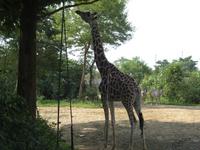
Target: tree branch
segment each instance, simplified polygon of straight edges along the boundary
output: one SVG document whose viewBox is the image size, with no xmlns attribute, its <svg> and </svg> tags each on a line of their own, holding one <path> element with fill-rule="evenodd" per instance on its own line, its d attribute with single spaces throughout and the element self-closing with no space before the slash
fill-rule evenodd
<svg viewBox="0 0 200 150">
<path fill-rule="evenodd" d="M 84 2 L 71 5 L 68 5 L 64 6 L 64 9 L 78 6 L 82 5 L 86 5 L 95 3 L 96 2 L 100 0 L 95 0 L 88 2 Z M 44 15 L 44 17 L 50 16 L 63 9 L 63 7 L 61 7 L 57 9 Z"/>
</svg>

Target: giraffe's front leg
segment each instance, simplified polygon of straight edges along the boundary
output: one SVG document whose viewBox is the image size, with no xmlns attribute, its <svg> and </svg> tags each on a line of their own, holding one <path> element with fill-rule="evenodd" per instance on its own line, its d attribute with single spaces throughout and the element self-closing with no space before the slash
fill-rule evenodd
<svg viewBox="0 0 200 150">
<path fill-rule="evenodd" d="M 107 148 L 108 142 L 108 134 L 109 120 L 109 114 L 108 105 L 105 100 L 104 102 L 103 100 L 103 106 L 105 118 L 104 133 L 104 138 L 105 142 L 104 140 L 105 144 L 104 142 L 104 148 Z"/>
<path fill-rule="evenodd" d="M 112 150 L 114 150 L 116 145 L 115 136 L 115 115 L 113 101 L 110 101 L 109 104 L 111 116 L 111 122 L 113 133 L 112 131 L 113 135 L 113 138 L 112 136 L 113 140 L 113 144 L 112 142 L 113 146 L 112 144 Z"/>
</svg>

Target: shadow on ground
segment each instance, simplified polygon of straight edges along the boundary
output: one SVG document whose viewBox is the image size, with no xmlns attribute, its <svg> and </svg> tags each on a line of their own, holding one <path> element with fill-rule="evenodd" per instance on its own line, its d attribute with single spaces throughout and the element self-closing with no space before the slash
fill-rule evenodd
<svg viewBox="0 0 200 150">
<path fill-rule="evenodd" d="M 143 104 L 144 109 L 145 108 L 160 109 L 166 108 L 167 109 L 177 109 L 181 110 L 179 109 L 195 110 L 200 110 L 200 105 L 192 106 L 188 106 L 174 105 L 166 105 L 158 104 L 152 103 L 154 104 Z M 115 108 L 124 108 L 124 107 L 121 102 L 115 102 L 114 104 Z"/>
<path fill-rule="evenodd" d="M 155 109 L 153 108 L 158 109 L 164 109 L 162 108 L 171 109 L 179 109 L 180 111 L 180 109 L 195 110 L 200 110 L 200 106 L 184 106 L 170 105 L 155 105 L 157 104 L 149 105 L 150 104 L 146 105 L 145 103 L 144 107 L 146 108 L 150 108 Z"/>
<path fill-rule="evenodd" d="M 161 122 L 154 120 L 146 121 L 145 127 L 146 141 L 148 150 L 200 150 L 200 123 L 190 123 L 168 122 Z M 103 133 L 104 121 L 99 121 L 97 122 L 92 122 L 76 124 L 74 126 L 74 138 L 75 148 L 82 150 L 103 150 Z M 117 121 L 116 126 L 116 136 L 117 150 L 127 150 L 128 148 L 130 128 L 129 127 L 129 122 L 126 120 L 120 120 L 122 121 Z M 142 150 L 142 141 L 140 135 L 140 131 L 137 123 L 135 130 L 134 137 L 134 150 Z M 70 125 L 64 125 L 61 130 L 63 134 L 63 139 L 70 142 Z M 109 145 L 108 149 L 110 149 L 112 141 L 111 140 L 112 136 L 110 128 L 109 137 Z"/>
</svg>

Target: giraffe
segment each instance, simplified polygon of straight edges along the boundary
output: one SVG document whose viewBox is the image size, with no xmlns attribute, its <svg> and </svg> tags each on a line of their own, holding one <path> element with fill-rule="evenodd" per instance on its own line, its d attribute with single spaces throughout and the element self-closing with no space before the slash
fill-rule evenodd
<svg viewBox="0 0 200 150">
<path fill-rule="evenodd" d="M 156 102 L 155 103 L 157 106 L 160 102 L 160 99 L 162 95 L 162 90 L 154 88 L 151 90 L 150 89 L 150 93 L 149 93 L 152 104 L 154 103 L 154 98 Z"/>
<path fill-rule="evenodd" d="M 90 25 L 92 38 L 93 47 L 95 59 L 96 64 L 101 76 L 101 82 L 99 86 L 99 90 L 101 95 L 102 104 L 104 112 L 105 117 L 104 136 L 105 141 L 104 146 L 104 148 L 107 148 L 108 140 L 109 113 L 109 109 L 110 111 L 111 119 L 112 133 L 113 138 L 112 141 L 112 150 L 114 150 L 116 145 L 115 138 L 115 114 L 113 101 L 121 101 L 125 108 L 127 112 L 129 118 L 131 129 L 129 147 L 129 149 L 133 150 L 133 136 L 134 124 L 136 121 L 134 114 L 133 109 L 134 108 L 139 119 L 141 134 L 143 141 L 143 148 L 146 149 L 146 147 L 143 127 L 144 123 L 143 115 L 141 111 L 140 96 L 140 89 L 137 84 L 135 80 L 129 76 L 119 71 L 113 64 L 108 61 L 104 53 L 103 45 L 101 39 L 100 34 L 98 29 L 98 25 L 96 20 L 97 18 L 97 13 L 85 12 L 80 11 L 76 11 L 76 12 L 82 19 L 83 20 Z"/>
</svg>

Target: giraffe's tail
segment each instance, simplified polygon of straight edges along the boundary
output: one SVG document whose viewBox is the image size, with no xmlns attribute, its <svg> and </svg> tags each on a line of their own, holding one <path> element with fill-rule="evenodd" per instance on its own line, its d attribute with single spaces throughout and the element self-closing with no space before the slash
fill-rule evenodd
<svg viewBox="0 0 200 150">
<path fill-rule="evenodd" d="M 143 134 L 144 122 L 143 113 L 142 115 L 141 106 L 141 97 L 139 93 L 136 97 L 135 101 L 133 106 L 139 119 L 139 124 L 141 132 L 141 136 Z"/>
<path fill-rule="evenodd" d="M 141 96 L 142 95 L 138 94 L 135 101 L 134 106 L 134 108 L 136 112 L 139 119 L 139 124 L 141 132 L 141 134 L 143 141 L 143 146 L 144 150 L 147 150 L 146 142 L 144 132 L 144 120 L 143 115 L 141 109 Z"/>
</svg>

